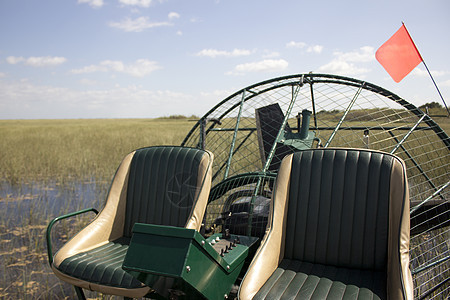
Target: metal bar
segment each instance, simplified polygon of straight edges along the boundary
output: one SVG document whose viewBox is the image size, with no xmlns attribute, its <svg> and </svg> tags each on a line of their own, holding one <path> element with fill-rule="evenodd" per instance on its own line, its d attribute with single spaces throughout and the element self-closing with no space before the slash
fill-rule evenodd
<svg viewBox="0 0 450 300">
<path fill-rule="evenodd" d="M 409 130 L 413 127 L 405 127 L 407 126 L 401 127 L 371 127 L 369 128 L 365 126 L 356 126 L 344 127 L 340 126 L 339 130 L 365 130 L 367 129 L 371 131 L 380 130 L 380 131 L 393 130 Z M 336 128 L 334 127 L 321 127 L 317 128 L 310 128 L 313 130 L 332 130 Z M 418 127 L 414 130 L 434 130 L 428 127 Z M 291 128 L 294 129 L 296 128 Z"/>
<path fill-rule="evenodd" d="M 450 185 L 450 181 L 447 182 L 447 183 L 437 190 L 430 196 L 419 204 L 414 207 L 410 210 L 410 214 L 412 214 L 426 203 L 433 199 L 436 195 L 441 193 L 441 191 L 442 191 Z"/>
<path fill-rule="evenodd" d="M 275 141 L 273 144 L 265 163 L 265 164 L 262 171 L 266 173 L 268 169 L 275 153 L 277 142 L 280 138 L 284 130 L 291 112 L 294 104 L 298 95 L 300 89 L 303 85 L 303 76 L 300 82 L 296 87 L 295 92 L 293 89 L 292 94 L 292 99 L 286 112 L 282 123 L 277 134 Z M 294 86 L 291 87 L 294 88 Z"/>
<path fill-rule="evenodd" d="M 415 129 L 422 121 L 427 115 L 425 113 L 416 123 L 406 134 L 402 139 L 394 148 L 390 153 L 390 154 L 394 154 L 400 147 L 404 142 L 412 133 Z"/>
<path fill-rule="evenodd" d="M 88 212 L 92 211 L 96 214 L 98 214 L 97 210 L 93 208 L 89 208 L 87 209 L 86 209 L 71 213 L 61 216 L 54 218 L 49 224 L 46 231 L 46 237 L 48 254 L 48 258 L 50 266 L 52 265 L 53 259 L 53 254 L 51 240 L 51 230 L 55 223 L 61 220 L 78 215 Z"/>
<path fill-rule="evenodd" d="M 409 153 L 406 148 L 402 145 L 400 146 L 405 153 L 419 171 L 425 178 L 428 183 L 429 183 L 436 192 L 437 188 L 425 172 L 421 167 Z M 397 143 L 400 143 L 396 136 L 391 132 L 393 131 L 388 131 L 389 133 Z M 443 200 L 445 200 L 445 198 L 441 195 L 440 195 Z"/>
<path fill-rule="evenodd" d="M 419 267 L 411 271 L 412 275 L 414 275 L 418 273 L 423 271 L 440 264 L 441 263 L 445 261 L 450 259 L 450 255 L 447 255 L 447 256 L 440 259 L 434 262 L 433 262 L 421 267 Z"/>
<path fill-rule="evenodd" d="M 367 128 L 369 127 L 360 126 L 342 127 L 341 125 L 340 130 L 363 130 L 368 129 L 372 131 L 375 130 L 380 130 L 384 131 L 389 130 L 409 130 L 413 127 L 373 127 Z M 219 132 L 226 131 L 233 131 L 236 129 L 234 128 L 211 128 L 213 129 L 209 129 L 209 131 L 215 131 Z M 334 127 L 312 127 L 309 129 L 318 130 L 332 130 L 336 128 Z M 248 127 L 244 128 L 239 128 L 238 131 L 252 131 L 256 130 L 256 127 Z M 418 127 L 414 130 L 433 130 L 429 127 Z M 299 129 L 295 127 L 291 127 L 292 130 L 297 130 Z"/>
<path fill-rule="evenodd" d="M 75 286 L 73 286 L 77 295 L 78 299 L 79 300 L 86 300 L 86 298 L 82 289 L 82 288 L 79 287 L 74 285 Z"/>
<path fill-rule="evenodd" d="M 448 107 L 437 85 L 431 73 L 422 57 L 422 62 L 426 69 L 430 77 L 431 78 L 434 85 L 447 111 L 447 116 L 450 117 L 450 112 Z M 419 55 L 421 56 L 420 53 Z M 408 34 L 409 36 L 409 33 Z M 417 51 L 418 53 L 418 50 Z"/>
<path fill-rule="evenodd" d="M 221 132 L 234 131 L 237 129 L 233 128 L 213 128 L 208 131 L 215 132 Z M 249 127 L 245 128 L 239 128 L 238 131 L 253 131 L 257 130 L 256 127 Z"/>
<path fill-rule="evenodd" d="M 334 138 L 337 132 L 340 128 L 348 113 L 351 109 L 356 101 L 362 90 L 365 83 L 363 82 L 361 86 L 359 88 L 348 106 L 340 120 L 324 146 L 326 149 Z"/>
<path fill-rule="evenodd" d="M 317 120 L 316 115 L 315 102 L 313 86 L 313 84 L 311 81 L 310 85 L 311 99 L 312 103 L 312 107 L 314 119 L 314 125 L 317 129 Z"/>
<path fill-rule="evenodd" d="M 248 139 L 256 130 L 256 128 L 253 129 L 255 130 L 250 131 L 248 135 L 242 140 L 238 146 L 238 147 L 235 148 L 233 155 L 241 148 L 241 146 L 245 144 L 245 143 Z M 214 180 L 218 175 L 222 169 L 226 166 L 227 162 L 224 162 L 219 168 L 213 176 L 212 178 L 213 182 Z"/>
<path fill-rule="evenodd" d="M 206 144 L 206 119 L 202 119 L 198 122 L 200 122 L 200 140 L 199 145 L 200 143 L 200 149 L 205 150 Z"/>
<path fill-rule="evenodd" d="M 242 113 L 242 110 L 245 98 L 245 94 L 246 90 L 243 90 L 242 95 L 239 111 L 236 122 L 235 129 L 233 136 L 232 142 L 230 148 L 229 154 L 223 180 L 224 178 L 225 180 L 228 176 L 229 171 L 232 159 L 233 154 L 239 126 Z"/>
</svg>

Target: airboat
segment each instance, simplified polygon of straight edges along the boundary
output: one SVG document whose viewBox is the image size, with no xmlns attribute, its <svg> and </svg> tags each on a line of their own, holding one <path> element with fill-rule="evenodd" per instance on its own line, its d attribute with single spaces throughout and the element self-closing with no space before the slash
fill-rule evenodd
<svg viewBox="0 0 450 300">
<path fill-rule="evenodd" d="M 47 233 L 49 263 L 58 277 L 74 286 L 79 298 L 84 299 L 83 289 L 131 298 L 146 297 L 154 299 L 326 299 L 331 296 L 346 300 L 351 294 L 378 299 L 447 299 L 450 294 L 450 213 L 449 190 L 450 138 L 429 114 L 394 93 L 369 82 L 336 75 L 307 73 L 275 78 L 245 87 L 221 101 L 196 122 L 180 146 L 163 146 L 138 149 L 125 157 L 115 176 L 104 208 L 91 223 L 54 254 L 51 245 L 51 228 L 57 221 L 93 210 L 89 209 L 55 218 L 49 225 Z"/>
</svg>

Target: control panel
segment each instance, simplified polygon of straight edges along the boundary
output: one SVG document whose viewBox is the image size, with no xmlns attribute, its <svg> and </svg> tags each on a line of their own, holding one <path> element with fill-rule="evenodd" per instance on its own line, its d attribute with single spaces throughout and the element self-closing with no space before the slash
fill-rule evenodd
<svg viewBox="0 0 450 300">
<path fill-rule="evenodd" d="M 209 238 L 209 243 L 218 254 L 222 257 L 223 257 L 231 251 L 236 248 L 238 244 L 241 244 L 240 236 L 238 235 L 233 236 L 233 239 L 229 231 L 229 229 L 226 229 L 224 234 L 220 237 L 220 233 L 219 235 L 215 234 L 213 238 Z"/>
<path fill-rule="evenodd" d="M 140 281 L 154 290 L 158 299 L 164 298 L 171 299 L 175 293 L 178 299 L 223 299 L 230 291 L 242 268 L 250 250 L 255 250 L 259 238 L 230 234 L 228 230 L 222 233 L 217 233 L 205 239 L 201 234 L 194 230 L 190 229 L 166 226 L 136 223 L 133 229 L 133 234 L 122 268 Z"/>
</svg>

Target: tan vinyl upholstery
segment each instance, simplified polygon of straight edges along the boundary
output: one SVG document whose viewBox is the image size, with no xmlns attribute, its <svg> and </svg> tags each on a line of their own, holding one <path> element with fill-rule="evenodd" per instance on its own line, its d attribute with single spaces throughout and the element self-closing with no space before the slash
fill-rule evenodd
<svg viewBox="0 0 450 300">
<path fill-rule="evenodd" d="M 205 210 L 211 186 L 211 171 L 213 156 L 210 152 L 198 149 L 174 146 L 156 146 L 137 150 L 129 154 L 124 158 L 115 175 L 104 208 L 93 221 L 64 245 L 55 255 L 52 266 L 54 273 L 62 280 L 79 287 L 108 294 L 130 297 L 143 297 L 151 291 L 150 287 L 145 286 L 121 268 L 131 236 L 133 226 L 135 222 L 184 227 L 199 230 Z"/>
<path fill-rule="evenodd" d="M 311 149 L 288 155 L 282 161 L 276 181 L 268 227 L 264 238 L 242 282 L 238 294 L 240 299 L 413 299 L 412 277 L 409 268 L 409 196 L 404 162 L 396 156 L 376 151 L 357 149 Z"/>
</svg>

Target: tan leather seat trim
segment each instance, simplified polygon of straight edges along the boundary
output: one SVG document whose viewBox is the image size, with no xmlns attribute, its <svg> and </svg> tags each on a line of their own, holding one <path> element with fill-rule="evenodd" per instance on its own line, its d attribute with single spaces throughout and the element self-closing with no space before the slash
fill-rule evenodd
<svg viewBox="0 0 450 300">
<path fill-rule="evenodd" d="M 388 249 L 387 292 L 389 299 L 404 299 L 403 290 L 407 299 L 413 299 L 413 285 L 412 276 L 409 267 L 409 252 L 410 230 L 410 207 L 408 183 L 406 181 L 406 169 L 403 161 L 396 159 L 393 162 L 391 177 L 390 195 L 391 199 L 389 209 L 389 234 Z"/>
<path fill-rule="evenodd" d="M 283 258 L 282 255 L 284 252 L 284 235 L 286 224 L 287 202 L 289 190 L 289 186 L 292 161 L 292 155 L 288 155 L 282 161 L 278 175 L 273 196 L 273 201 L 271 201 L 271 205 L 269 219 L 272 222 L 269 224 L 262 242 L 249 268 L 249 270 L 243 279 L 238 294 L 239 299 L 252 299 L 254 296 L 276 269 Z"/>
<path fill-rule="evenodd" d="M 105 244 L 122 236 L 125 218 L 125 209 L 127 189 L 127 184 L 130 164 L 135 152 L 132 152 L 125 157 L 122 162 L 117 171 L 113 181 L 107 198 L 106 205 L 93 221 L 79 232 L 60 249 L 56 254 L 54 258 L 53 264 L 56 268 L 61 264 L 64 259 L 82 252 L 88 251 Z"/>
<path fill-rule="evenodd" d="M 212 171 L 212 163 L 214 156 L 211 152 L 207 151 L 203 156 L 198 169 L 197 187 L 198 187 L 194 198 L 196 201 L 193 205 L 193 209 L 189 218 L 184 228 L 193 229 L 199 231 L 202 224 L 204 212 L 205 212 L 211 187 Z"/>
</svg>

